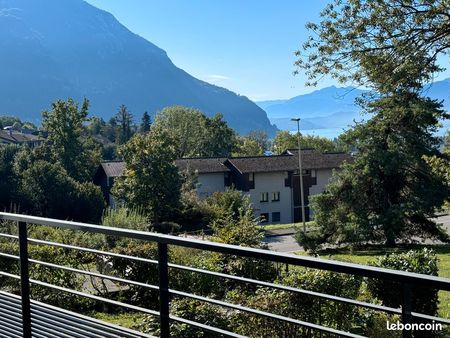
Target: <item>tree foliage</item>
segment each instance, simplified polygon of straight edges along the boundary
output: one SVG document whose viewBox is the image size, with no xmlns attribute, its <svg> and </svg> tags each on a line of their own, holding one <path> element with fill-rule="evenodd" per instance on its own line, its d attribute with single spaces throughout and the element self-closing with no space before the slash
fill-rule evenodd
<svg viewBox="0 0 450 338">
<path fill-rule="evenodd" d="M 343 145 L 337 140 L 331 140 L 327 138 L 319 136 L 301 134 L 300 139 L 301 148 L 306 149 L 311 148 L 316 149 L 321 152 L 335 152 L 346 151 L 349 149 Z M 276 154 L 280 154 L 284 151 L 288 149 L 298 149 L 298 138 L 297 134 L 292 134 L 287 131 L 278 131 L 276 136 L 272 143 L 272 151 Z"/>
<path fill-rule="evenodd" d="M 115 117 L 115 119 L 118 125 L 117 132 L 116 142 L 120 145 L 125 144 L 131 137 L 133 133 L 132 129 L 133 123 L 133 117 L 125 105 L 121 105 Z"/>
<path fill-rule="evenodd" d="M 43 112 L 43 119 L 42 124 L 43 128 L 48 134 L 46 141 L 46 147 L 48 148 L 52 161 L 60 163 L 70 176 L 75 179 L 81 181 L 90 181 L 95 170 L 100 162 L 100 151 L 89 137 L 82 137 L 84 129 L 83 124 L 87 121 L 89 102 L 85 98 L 80 110 L 77 103 L 70 97 L 67 101 L 59 100 L 52 104 L 52 110 Z"/>
<path fill-rule="evenodd" d="M 436 175 L 425 160 L 424 156 L 441 156 L 436 146 L 438 141 L 432 134 L 436 131 L 437 120 L 445 114 L 438 103 L 430 99 L 424 99 L 413 93 L 409 95 L 383 98 L 370 104 L 370 110 L 376 115 L 366 123 L 357 126 L 346 136 L 356 143 L 359 152 L 353 162 L 343 166 L 341 171 L 337 173 L 323 194 L 317 196 L 312 200 L 318 231 L 305 237 L 299 234 L 302 243 L 309 244 L 312 248 L 325 242 L 342 243 L 358 243 L 372 241 L 383 241 L 392 246 L 397 240 L 407 240 L 416 236 L 444 240 L 448 239 L 446 233 L 433 222 L 429 218 L 450 194 L 449 188 L 442 176 Z"/>
<path fill-rule="evenodd" d="M 100 221 L 104 205 L 104 198 L 99 188 L 90 183 L 82 183 L 78 182 L 69 176 L 65 169 L 58 163 L 51 163 L 43 160 L 39 160 L 30 164 L 30 167 L 21 174 L 21 190 L 25 199 L 24 202 L 29 212 L 41 216 L 60 219 L 66 219 L 96 223 Z"/>
<path fill-rule="evenodd" d="M 444 159 L 437 149 L 437 139 L 434 135 L 439 121 L 450 116 L 442 110 L 442 103 L 420 96 L 424 85 L 438 70 L 437 55 L 449 52 L 448 1 L 392 0 L 388 1 L 336 0 L 322 12 L 322 22 L 308 25 L 315 35 L 308 40 L 303 47 L 305 54 L 299 53 L 300 58 L 297 63 L 312 82 L 328 74 L 342 82 L 351 80 L 375 89 L 367 96 L 358 102 L 371 117 L 367 122 L 357 124 L 346 135 L 347 142 L 355 146 L 357 151 L 354 161 L 343 167 L 323 194 L 316 197 L 313 206 L 318 226 L 318 230 L 305 236 L 298 234 L 300 242 L 313 248 L 325 242 L 342 243 L 352 243 L 372 241 L 383 241 L 392 246 L 397 240 L 409 240 L 415 236 L 447 240 L 446 233 L 428 218 L 450 195 L 450 191 L 443 175 L 432 168 L 425 158 Z"/>
<path fill-rule="evenodd" d="M 154 223 L 171 220 L 179 208 L 181 180 L 178 170 L 174 163 L 176 156 L 177 149 L 175 140 L 167 131 L 159 129 L 153 129 L 148 134 L 135 134 L 132 139 L 120 149 L 120 153 L 126 164 L 124 175 L 125 176 L 116 180 L 113 189 L 113 194 L 127 205 L 133 208 L 139 208 L 148 216 L 150 221 Z"/>
<path fill-rule="evenodd" d="M 245 136 L 243 137 L 239 136 L 236 140 L 236 144 L 235 149 L 232 154 L 232 156 L 236 157 L 243 156 L 260 156 L 264 155 L 264 150 L 258 142 Z"/>
<path fill-rule="evenodd" d="M 235 140 L 234 131 L 228 127 L 221 114 L 216 114 L 213 118 L 208 118 L 200 110 L 179 106 L 173 106 L 164 109 L 158 113 L 152 126 L 152 129 L 158 129 L 163 130 L 170 135 L 176 145 L 177 158 L 189 157 L 222 156 L 229 156 L 234 146 Z"/>
<path fill-rule="evenodd" d="M 429 275 L 438 276 L 438 260 L 435 253 L 431 249 L 426 249 L 415 251 L 412 250 L 404 253 L 386 255 L 381 257 L 376 261 L 370 264 L 382 268 L 392 269 Z M 398 283 L 381 279 L 370 278 L 367 283 L 369 290 L 373 296 L 382 301 L 383 305 L 396 308 L 401 306 L 403 297 L 402 288 Z M 412 286 L 412 293 L 414 296 L 412 300 L 412 311 L 434 316 L 437 315 L 438 305 L 438 290 L 429 288 L 425 288 L 417 286 Z"/>
<path fill-rule="evenodd" d="M 448 0 L 396 0 L 382 1 L 360 0 L 335 0 L 322 11 L 320 23 L 310 23 L 306 26 L 312 33 L 298 53 L 297 72 L 304 72 L 312 86 L 325 75 L 329 75 L 343 83 L 351 81 L 369 86 L 382 93 L 395 91 L 404 88 L 412 88 L 421 89 L 422 84 L 430 81 L 434 73 L 438 70 L 437 57 L 441 54 L 448 54 L 450 43 L 449 4 Z"/>
<path fill-rule="evenodd" d="M 142 117 L 140 128 L 140 132 L 144 133 L 149 131 L 151 126 L 151 118 L 148 112 L 144 112 L 143 116 Z"/>
</svg>

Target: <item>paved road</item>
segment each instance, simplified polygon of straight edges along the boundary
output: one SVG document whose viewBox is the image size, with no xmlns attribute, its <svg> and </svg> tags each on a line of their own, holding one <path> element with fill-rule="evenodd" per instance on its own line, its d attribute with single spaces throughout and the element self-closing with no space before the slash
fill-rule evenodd
<svg viewBox="0 0 450 338">
<path fill-rule="evenodd" d="M 286 236 L 281 236 L 269 237 L 264 240 L 264 242 L 268 243 L 271 250 L 282 252 L 293 252 L 298 251 L 302 249 L 291 235 L 284 235 Z M 442 223 L 444 227 L 450 235 L 450 215 L 446 215 L 444 216 L 440 216 L 435 219 L 437 223 Z"/>
</svg>

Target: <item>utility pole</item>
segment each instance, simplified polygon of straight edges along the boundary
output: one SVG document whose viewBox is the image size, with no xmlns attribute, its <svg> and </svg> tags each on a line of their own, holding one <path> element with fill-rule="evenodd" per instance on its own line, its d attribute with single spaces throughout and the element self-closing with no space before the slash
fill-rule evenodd
<svg viewBox="0 0 450 338">
<path fill-rule="evenodd" d="M 301 208 L 303 227 L 303 233 L 306 234 L 305 212 L 304 194 L 303 185 L 303 172 L 302 167 L 301 152 L 300 135 L 300 131 L 299 126 L 300 118 L 293 118 L 290 120 L 298 122 L 297 123 L 297 127 L 298 133 L 297 132 L 298 142 L 298 150 L 299 170 L 300 190 L 301 204 Z"/>
</svg>

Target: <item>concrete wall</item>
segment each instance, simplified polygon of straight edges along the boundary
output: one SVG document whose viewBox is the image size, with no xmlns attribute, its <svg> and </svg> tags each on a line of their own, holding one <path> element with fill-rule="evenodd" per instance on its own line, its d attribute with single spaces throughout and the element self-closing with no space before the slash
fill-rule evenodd
<svg viewBox="0 0 450 338">
<path fill-rule="evenodd" d="M 204 198 L 211 195 L 215 192 L 221 192 L 225 191 L 224 180 L 224 173 L 203 173 L 198 175 L 198 185 L 197 192 L 200 198 Z"/>
<path fill-rule="evenodd" d="M 318 194 L 323 192 L 328 182 L 332 175 L 332 169 L 316 169 L 315 171 L 314 169 L 317 180 L 317 184 L 310 187 L 309 191 L 310 195 L 313 195 Z M 314 175 L 313 171 L 311 175 Z"/>
<path fill-rule="evenodd" d="M 332 175 L 332 169 L 318 169 L 314 171 L 317 179 L 317 184 L 312 186 L 309 191 L 311 196 L 314 195 L 322 193 L 324 191 L 325 187 L 328 183 Z M 310 210 L 310 215 L 311 219 L 314 219 L 314 211 L 311 207 Z"/>
<path fill-rule="evenodd" d="M 287 172 L 276 172 L 272 173 L 254 173 L 255 189 L 250 189 L 248 193 L 255 209 L 255 216 L 259 217 L 261 213 L 269 213 L 269 223 L 272 223 L 272 212 L 280 212 L 280 221 L 274 223 L 291 223 L 293 218 L 292 213 L 292 192 L 290 187 L 285 187 L 285 179 L 288 177 Z M 267 192 L 269 196 L 268 202 L 260 202 L 262 192 Z M 272 192 L 280 192 L 280 201 L 272 201 Z"/>
</svg>

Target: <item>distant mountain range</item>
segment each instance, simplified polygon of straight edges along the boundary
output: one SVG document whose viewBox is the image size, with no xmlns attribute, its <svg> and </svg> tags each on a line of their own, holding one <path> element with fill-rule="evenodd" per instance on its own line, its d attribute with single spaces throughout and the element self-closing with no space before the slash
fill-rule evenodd
<svg viewBox="0 0 450 338">
<path fill-rule="evenodd" d="M 130 31 L 116 20 L 112 15 L 81 0 L 0 0 L 0 115 L 14 115 L 38 123 L 42 111 L 49 108 L 51 102 L 57 99 L 72 97 L 80 101 L 84 96 L 91 100 L 91 113 L 107 119 L 114 115 L 121 104 L 125 104 L 138 119 L 145 110 L 153 114 L 164 107 L 172 105 L 181 105 L 198 108 L 210 116 L 218 112 L 223 113 L 225 120 L 241 134 L 255 129 L 264 130 L 272 136 L 276 130 L 270 123 L 264 111 L 246 97 L 238 95 L 226 89 L 198 80 L 173 64 L 164 50 Z"/>
<path fill-rule="evenodd" d="M 360 115 L 360 109 L 355 103 L 355 99 L 365 92 L 363 90 L 352 87 L 340 87 L 331 86 L 304 95 L 300 95 L 286 100 L 274 100 L 257 102 L 258 105 L 266 111 L 269 118 L 280 130 L 293 130 L 297 127 L 291 120 L 292 117 L 301 117 L 301 129 L 306 131 L 310 130 L 314 130 L 317 134 L 321 134 L 321 130 L 332 130 L 338 132 L 352 124 L 354 120 L 360 121 L 364 117 Z M 424 93 L 428 96 L 440 100 L 444 100 L 444 107 L 450 112 L 450 78 L 441 81 L 437 81 L 432 84 L 427 86 Z M 450 128 L 450 121 L 444 121 L 444 128 Z"/>
</svg>

